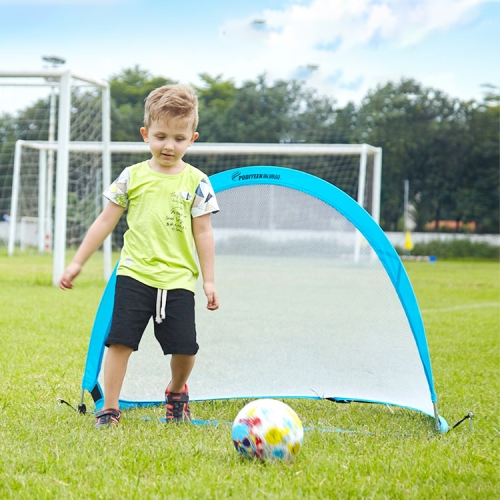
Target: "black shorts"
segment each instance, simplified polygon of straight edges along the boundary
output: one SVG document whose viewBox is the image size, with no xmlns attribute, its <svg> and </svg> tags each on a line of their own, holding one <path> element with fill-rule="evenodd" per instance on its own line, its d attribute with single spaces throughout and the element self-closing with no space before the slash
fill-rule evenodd
<svg viewBox="0 0 500 500">
<path fill-rule="evenodd" d="M 119 344 L 132 348 L 135 352 L 138 348 L 141 338 L 151 318 L 155 318 L 157 311 L 157 300 L 158 290 L 129 277 L 119 275 L 117 277 L 111 326 L 105 345 Z M 165 317 L 161 323 L 154 322 L 154 333 L 165 354 L 178 354 L 193 355 L 197 353 L 199 347 L 196 340 L 194 293 L 184 289 L 167 290 Z"/>
</svg>

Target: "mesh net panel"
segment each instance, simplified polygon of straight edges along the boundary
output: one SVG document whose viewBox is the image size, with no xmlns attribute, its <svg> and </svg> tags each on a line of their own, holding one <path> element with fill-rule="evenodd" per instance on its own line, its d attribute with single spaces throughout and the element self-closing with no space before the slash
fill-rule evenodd
<svg viewBox="0 0 500 500">
<path fill-rule="evenodd" d="M 222 211 L 212 217 L 216 244 L 216 281 L 222 307 L 216 312 L 207 311 L 201 284 L 197 296 L 197 327 L 200 350 L 189 382 L 192 399 L 251 397 L 333 397 L 391 403 L 432 413 L 429 391 L 416 345 L 399 299 L 381 263 L 363 238 L 358 259 L 354 258 L 355 241 L 360 235 L 349 221 L 329 205 L 310 195 L 283 186 L 254 185 L 237 187 L 216 194 Z M 138 351 L 132 355 L 121 397 L 129 401 L 161 401 L 169 376 L 169 357 L 164 357 L 153 335 L 151 323 Z"/>
<path fill-rule="evenodd" d="M 34 102 L 30 102 L 31 93 L 25 87 L 18 87 L 15 94 L 20 112 L 0 115 L 0 213 L 2 217 L 10 214 L 14 163 L 14 150 L 16 141 L 20 139 L 28 141 L 47 141 L 49 137 L 50 109 L 50 89 L 46 89 L 46 94 Z M 71 151 L 69 156 L 67 234 L 67 246 L 75 246 L 79 244 L 91 224 L 102 208 L 102 155 L 98 152 L 81 152 Z M 22 147 L 18 213 L 18 222 L 31 221 L 26 231 L 18 231 L 15 243 L 20 243 L 22 248 L 37 245 L 37 225 L 40 177 L 40 151 L 27 147 Z M 71 99 L 70 132 L 70 141 L 85 142 L 102 141 L 102 113 L 101 90 L 91 85 L 77 86 L 79 82 L 74 82 Z M 57 157 L 57 152 L 46 151 L 47 170 L 53 174 L 48 176 L 46 194 L 50 199 L 47 206 L 47 227 L 51 233 L 53 227 Z M 5 222 L 5 227 L 0 227 L 1 243 L 7 245 L 7 227 Z M 57 141 L 57 128 L 58 98 L 56 98 L 54 133 Z M 46 249 L 51 247 L 52 235 L 48 233 Z"/>
<path fill-rule="evenodd" d="M 50 89 L 44 89 L 34 92 L 33 88 L 16 87 L 14 90 L 10 87 L 1 87 L 2 94 L 6 99 L 0 109 L 0 245 L 7 246 L 9 226 L 7 221 L 10 215 L 15 143 L 18 139 L 29 140 L 47 140 L 49 133 L 49 124 L 50 116 L 49 111 Z M 36 217 L 37 213 L 38 194 L 37 190 L 38 168 L 38 152 L 33 151 L 26 160 L 29 164 L 26 171 L 31 187 L 27 188 L 26 196 L 19 200 L 25 204 L 26 213 L 21 212 L 22 215 Z M 6 112 L 3 106 L 8 104 L 17 111 Z M 37 243 L 36 235 L 29 240 Z M 32 179 L 35 174 L 37 179 Z M 33 205 L 35 210 L 30 210 Z M 36 165 L 36 171 L 32 165 Z"/>
<path fill-rule="evenodd" d="M 210 176 L 219 172 L 254 165 L 278 165 L 282 167 L 294 169 L 314 175 L 334 185 L 356 200 L 358 194 L 360 154 L 342 154 L 337 152 L 334 154 L 309 156 L 284 154 L 280 155 L 258 154 L 193 154 L 192 150 L 188 150 L 185 160 Z M 112 176 L 114 180 L 125 167 L 143 161 L 148 158 L 149 153 L 112 153 Z M 368 153 L 367 157 L 364 196 L 364 208 L 371 213 L 372 207 L 372 199 L 374 155 Z M 113 233 L 113 247 L 117 250 L 121 249 L 123 242 L 123 235 L 128 227 L 124 216 Z"/>
</svg>

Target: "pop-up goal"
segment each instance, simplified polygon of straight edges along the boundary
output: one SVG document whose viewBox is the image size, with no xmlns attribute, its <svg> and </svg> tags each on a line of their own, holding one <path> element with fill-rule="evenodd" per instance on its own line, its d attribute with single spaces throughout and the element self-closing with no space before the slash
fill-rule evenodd
<svg viewBox="0 0 500 500">
<path fill-rule="evenodd" d="M 210 177 L 222 211 L 212 216 L 216 246 L 216 281 L 222 307 L 216 312 L 207 312 L 202 289 L 197 292 L 197 326 L 200 349 L 189 383 L 191 400 L 247 398 L 304 398 L 389 404 L 419 411 L 433 418 L 436 429 L 446 432 L 447 422 L 439 416 L 425 331 L 415 294 L 399 256 L 375 220 L 351 197 L 328 182 L 298 170 L 267 166 L 254 166 L 221 172 Z M 155 340 L 152 329 L 148 329 L 138 351 L 132 354 L 121 395 L 121 407 L 163 404 L 164 391 L 169 378 L 169 364 Z M 98 409 L 103 402 L 101 364 L 105 353 L 104 340 L 109 329 L 113 305 L 115 275 L 113 274 L 98 309 L 90 341 L 82 387 L 82 404 L 85 391 L 90 392 Z"/>
</svg>

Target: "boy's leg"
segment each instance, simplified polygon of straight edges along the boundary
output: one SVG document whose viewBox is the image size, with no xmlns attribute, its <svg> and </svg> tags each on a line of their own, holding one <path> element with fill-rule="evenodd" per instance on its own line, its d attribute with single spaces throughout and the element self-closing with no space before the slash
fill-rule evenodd
<svg viewBox="0 0 500 500">
<path fill-rule="evenodd" d="M 189 422 L 191 419 L 188 388 L 186 383 L 194 365 L 195 359 L 195 355 L 173 354 L 171 360 L 171 364 L 172 378 L 165 392 L 166 408 L 166 422 Z"/>
<path fill-rule="evenodd" d="M 182 289 L 168 290 L 165 312 L 166 316 L 164 322 L 155 324 L 155 334 L 157 339 L 162 347 L 164 354 L 172 354 L 170 365 L 171 369 L 171 379 L 165 391 L 166 407 L 166 416 L 167 422 L 181 422 L 190 420 L 189 397 L 188 388 L 186 383 L 194 366 L 198 346 L 196 339 L 194 292 Z"/>
<path fill-rule="evenodd" d="M 125 375 L 130 354 L 137 349 L 148 322 L 153 313 L 156 302 L 156 289 L 147 286 L 130 277 L 117 275 L 112 322 L 105 344 L 108 348 L 103 368 L 104 378 L 104 409 L 96 414 L 96 422 L 95 427 L 103 427 L 112 424 L 117 424 L 120 419 L 121 413 L 119 409 L 119 398 Z"/>
<path fill-rule="evenodd" d="M 113 344 L 108 347 L 104 365 L 104 403 L 103 408 L 108 409 L 112 408 L 119 409 L 119 397 L 126 371 L 129 358 L 134 349 L 118 344 Z"/>
<path fill-rule="evenodd" d="M 168 388 L 171 393 L 180 393 L 182 392 L 192 370 L 194 366 L 196 356 L 194 355 L 173 354 L 171 357 L 171 380 Z"/>
</svg>

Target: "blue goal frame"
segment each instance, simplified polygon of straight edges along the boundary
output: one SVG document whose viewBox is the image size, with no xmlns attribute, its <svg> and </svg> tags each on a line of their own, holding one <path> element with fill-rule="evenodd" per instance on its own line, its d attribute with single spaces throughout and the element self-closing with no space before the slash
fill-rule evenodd
<svg viewBox="0 0 500 500">
<path fill-rule="evenodd" d="M 210 176 L 210 181 L 216 193 L 240 186 L 263 184 L 282 186 L 300 191 L 316 198 L 331 206 L 346 218 L 366 239 L 380 260 L 388 275 L 400 300 L 408 320 L 420 357 L 429 389 L 429 396 L 433 404 L 436 431 L 448 432 L 448 425 L 445 419 L 438 415 L 437 398 L 434 387 L 430 357 L 422 318 L 415 294 L 401 259 L 383 231 L 367 211 L 352 198 L 341 190 L 326 181 L 307 173 L 292 169 L 273 166 L 249 166 L 221 172 Z M 105 348 L 104 343 L 110 328 L 116 279 L 116 266 L 104 292 L 97 311 L 91 336 L 82 384 L 82 405 L 85 390 L 91 393 L 96 405 L 102 398 L 102 392 L 98 380 Z"/>
</svg>

